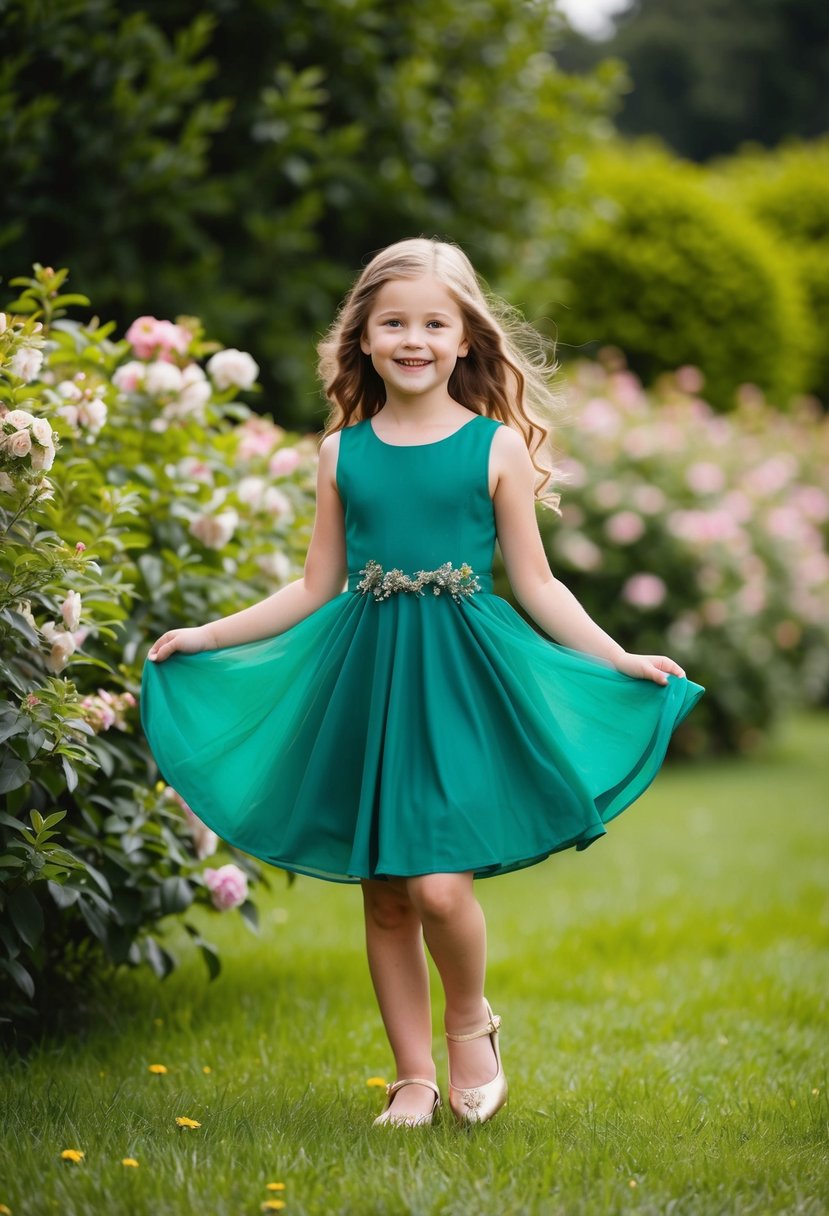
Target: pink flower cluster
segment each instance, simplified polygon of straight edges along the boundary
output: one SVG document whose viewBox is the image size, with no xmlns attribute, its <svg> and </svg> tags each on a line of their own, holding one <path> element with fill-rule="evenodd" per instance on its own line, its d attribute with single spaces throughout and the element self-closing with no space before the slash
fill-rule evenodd
<svg viewBox="0 0 829 1216">
<path fill-rule="evenodd" d="M 204 872 L 205 884 L 211 893 L 211 899 L 214 906 L 221 911 L 237 907 L 244 903 L 248 895 L 248 880 L 243 871 L 236 864 L 229 863 L 217 869 L 208 868 Z"/>
<path fill-rule="evenodd" d="M 131 324 L 125 336 L 139 359 L 155 359 L 172 362 L 176 355 L 182 355 L 186 353 L 192 340 L 192 334 L 184 327 L 169 321 L 146 315 L 138 318 Z"/>
<path fill-rule="evenodd" d="M 97 693 L 88 695 L 82 699 L 81 703 L 84 720 L 90 725 L 96 734 L 100 733 L 114 727 L 122 731 L 128 730 L 128 724 L 124 716 L 127 710 L 136 706 L 135 696 L 129 690 L 122 693 L 112 693 L 105 689 L 98 688 Z"/>
</svg>

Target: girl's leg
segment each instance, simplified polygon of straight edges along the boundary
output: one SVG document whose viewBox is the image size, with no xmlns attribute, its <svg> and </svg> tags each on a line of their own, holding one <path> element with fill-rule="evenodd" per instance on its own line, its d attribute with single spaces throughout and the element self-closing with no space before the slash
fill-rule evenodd
<svg viewBox="0 0 829 1216">
<path fill-rule="evenodd" d="M 473 893 L 473 878 L 471 870 L 463 873 L 428 874 L 407 878 L 406 883 L 409 896 L 422 922 L 425 940 L 440 974 L 446 998 L 445 1029 L 455 1033 L 466 1033 L 486 1025 L 488 1016 L 484 1002 L 484 988 L 486 957 L 486 929 L 483 911 Z M 490 1039 L 485 1036 L 462 1043 L 447 1040 L 453 1085 L 463 1088 L 471 1088 L 492 1080 L 497 1073 L 497 1062 Z"/>
<path fill-rule="evenodd" d="M 432 1056 L 432 1026 L 428 969 L 423 943 L 421 921 L 408 895 L 404 880 L 392 879 L 385 881 L 367 879 L 362 881 L 369 969 L 383 1020 L 395 1061 L 397 1078 L 422 1077 L 434 1080 L 436 1071 Z M 433 1108 L 434 1092 L 424 1086 L 404 1086 L 394 1097 L 392 1105 L 395 1118 L 428 1114 Z"/>
</svg>

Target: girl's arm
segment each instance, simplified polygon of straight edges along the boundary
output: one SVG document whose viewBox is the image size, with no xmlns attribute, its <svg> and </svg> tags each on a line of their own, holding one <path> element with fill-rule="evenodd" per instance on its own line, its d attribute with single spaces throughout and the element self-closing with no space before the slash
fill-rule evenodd
<svg viewBox="0 0 829 1216">
<path fill-rule="evenodd" d="M 536 474 L 523 439 L 515 430 L 502 425 L 493 436 L 490 465 L 490 489 L 494 504 L 498 539 L 508 578 L 517 600 L 543 631 L 562 645 L 606 659 L 622 673 L 666 684 L 669 674 L 684 676 L 684 672 L 671 658 L 629 654 L 593 621 L 573 594 L 553 576 L 542 542 L 535 513 L 534 485 Z"/>
<path fill-rule="evenodd" d="M 265 599 L 239 611 L 196 628 L 171 630 L 161 636 L 150 649 L 147 656 L 152 661 L 164 660 L 177 650 L 187 653 L 238 645 L 281 633 L 305 618 L 343 590 L 347 576 L 343 510 L 336 484 L 336 470 L 340 433 L 335 432 L 324 440 L 320 448 L 317 476 L 317 500 L 315 520 L 302 578 L 294 581 Z"/>
</svg>

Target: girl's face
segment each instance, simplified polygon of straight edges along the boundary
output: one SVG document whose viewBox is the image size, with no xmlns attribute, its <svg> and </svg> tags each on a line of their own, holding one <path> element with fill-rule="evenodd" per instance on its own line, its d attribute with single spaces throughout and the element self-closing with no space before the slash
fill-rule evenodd
<svg viewBox="0 0 829 1216">
<path fill-rule="evenodd" d="M 389 280 L 376 293 L 360 344 L 363 353 L 370 355 L 374 367 L 390 391 L 401 396 L 421 396 L 446 386 L 458 358 L 467 356 L 469 345 L 465 336 L 462 313 L 446 286 L 434 276 L 427 275 L 414 279 Z"/>
</svg>

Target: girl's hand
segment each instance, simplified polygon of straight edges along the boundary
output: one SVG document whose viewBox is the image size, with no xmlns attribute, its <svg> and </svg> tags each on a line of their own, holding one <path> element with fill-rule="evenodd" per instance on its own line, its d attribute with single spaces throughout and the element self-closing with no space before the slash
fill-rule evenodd
<svg viewBox="0 0 829 1216">
<path fill-rule="evenodd" d="M 657 683 L 664 685 L 668 683 L 668 674 L 684 678 L 686 673 L 676 662 L 666 656 L 640 655 L 625 652 L 615 663 L 616 669 L 625 674 L 638 678 L 652 680 Z"/>
<path fill-rule="evenodd" d="M 166 632 L 155 641 L 148 652 L 147 657 L 150 661 L 162 661 L 177 651 L 184 653 L 195 653 L 215 648 L 208 626 L 175 629 Z"/>
</svg>

